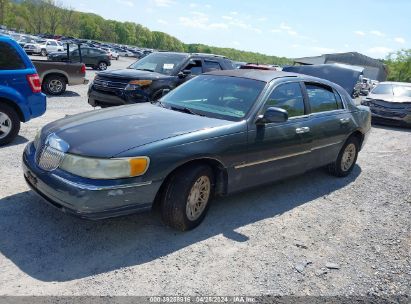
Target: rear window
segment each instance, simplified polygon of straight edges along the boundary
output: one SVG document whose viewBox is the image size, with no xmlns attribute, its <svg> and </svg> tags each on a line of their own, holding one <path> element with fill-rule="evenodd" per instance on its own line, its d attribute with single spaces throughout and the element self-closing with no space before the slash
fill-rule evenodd
<svg viewBox="0 0 411 304">
<path fill-rule="evenodd" d="M 0 42 L 0 70 L 14 70 L 25 69 L 25 65 L 19 54 L 17 52 L 12 46 L 4 42 Z"/>
</svg>

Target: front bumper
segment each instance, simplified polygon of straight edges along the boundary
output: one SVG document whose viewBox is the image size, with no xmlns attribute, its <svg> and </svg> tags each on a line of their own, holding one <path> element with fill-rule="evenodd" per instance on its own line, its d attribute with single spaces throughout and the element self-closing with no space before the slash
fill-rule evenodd
<svg viewBox="0 0 411 304">
<path fill-rule="evenodd" d="M 391 111 L 386 111 L 378 110 L 371 108 L 372 121 L 375 123 L 387 124 L 391 125 L 402 126 L 406 126 L 411 127 L 411 114 L 402 113 Z"/>
<path fill-rule="evenodd" d="M 89 87 L 88 94 L 88 102 L 92 107 L 101 106 L 105 107 L 112 106 L 117 106 L 122 105 L 139 103 L 146 102 L 150 102 L 150 97 L 149 93 L 143 90 L 129 91 L 122 89 L 98 89 L 94 88 L 94 84 L 92 82 Z"/>
<path fill-rule="evenodd" d="M 63 211 L 80 217 L 94 220 L 119 216 L 150 209 L 157 193 L 161 185 L 161 181 L 149 181 L 124 179 L 120 180 L 93 180 L 71 175 L 62 170 L 57 169 L 51 172 L 45 171 L 38 167 L 35 161 L 35 149 L 33 143 L 29 143 L 26 148 L 23 154 L 23 167 L 24 177 L 29 186 L 33 190 L 49 203 Z"/>
</svg>

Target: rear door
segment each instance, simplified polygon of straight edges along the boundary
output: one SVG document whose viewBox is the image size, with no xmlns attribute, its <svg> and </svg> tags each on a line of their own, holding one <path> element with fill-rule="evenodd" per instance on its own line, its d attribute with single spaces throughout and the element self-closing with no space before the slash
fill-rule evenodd
<svg viewBox="0 0 411 304">
<path fill-rule="evenodd" d="M 26 95 L 26 94 L 30 89 L 28 85 L 26 77 L 27 73 L 26 66 L 24 61 L 15 48 L 11 45 L 4 41 L 0 41 L 0 96 L 6 96 L 9 92 L 8 87 L 12 87 L 19 91 L 22 95 Z"/>
<path fill-rule="evenodd" d="M 320 83 L 310 82 L 305 82 L 304 85 L 306 97 L 310 111 L 310 117 L 308 126 L 312 135 L 311 154 L 309 165 L 310 168 L 313 168 L 328 164 L 335 161 L 341 148 L 351 129 L 353 123 L 351 114 L 345 107 L 341 97 L 338 92 L 331 87 Z"/>
</svg>

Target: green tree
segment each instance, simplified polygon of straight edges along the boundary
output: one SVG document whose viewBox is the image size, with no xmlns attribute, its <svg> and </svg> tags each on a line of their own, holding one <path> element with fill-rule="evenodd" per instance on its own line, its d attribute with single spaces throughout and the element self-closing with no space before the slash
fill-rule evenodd
<svg viewBox="0 0 411 304">
<path fill-rule="evenodd" d="M 404 49 L 391 54 L 390 54 L 385 62 L 387 64 L 389 73 L 388 80 L 395 81 L 407 82 L 411 82 L 411 49 Z"/>
<path fill-rule="evenodd" d="M 5 20 L 8 8 L 10 3 L 9 4 L 9 0 L 0 0 L 0 23 L 2 26 L 5 22 Z"/>
</svg>

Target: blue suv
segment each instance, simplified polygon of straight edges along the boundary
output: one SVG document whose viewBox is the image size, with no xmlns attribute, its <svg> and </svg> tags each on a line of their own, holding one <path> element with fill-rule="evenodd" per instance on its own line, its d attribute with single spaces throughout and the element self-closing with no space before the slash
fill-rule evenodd
<svg viewBox="0 0 411 304">
<path fill-rule="evenodd" d="M 20 129 L 20 122 L 26 122 L 45 113 L 46 109 L 46 96 L 41 91 L 41 83 L 39 77 L 35 68 L 27 55 L 17 42 L 7 37 L 0 35 L 0 131 L 0 146 L 11 142 L 17 135 Z"/>
</svg>

